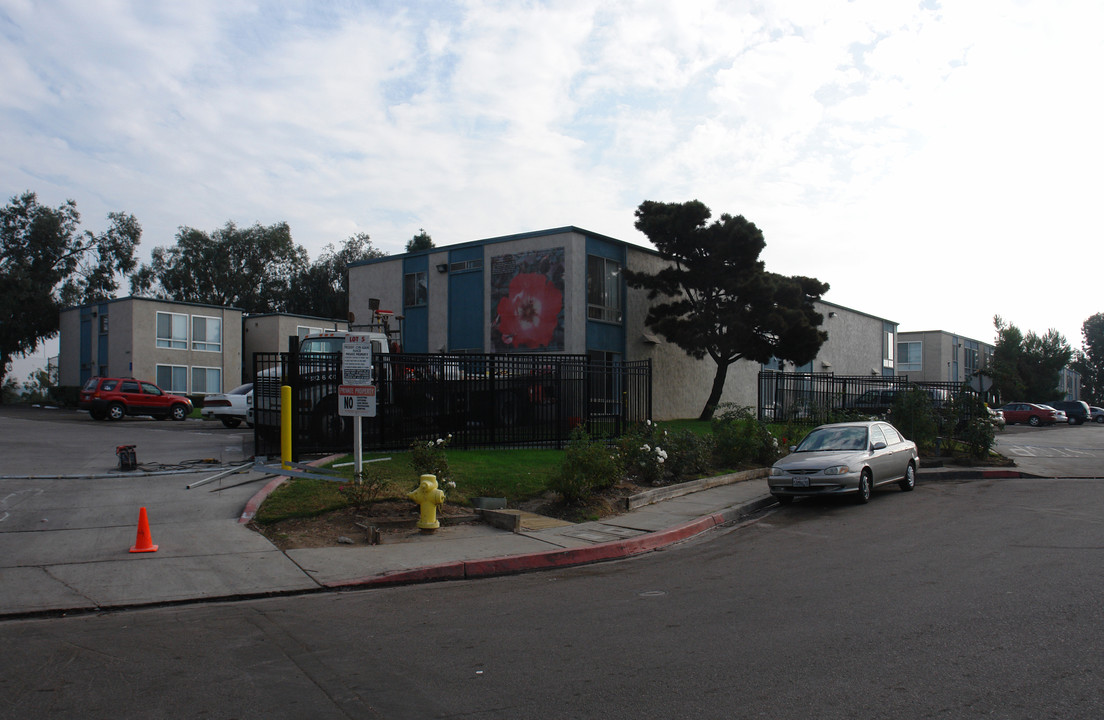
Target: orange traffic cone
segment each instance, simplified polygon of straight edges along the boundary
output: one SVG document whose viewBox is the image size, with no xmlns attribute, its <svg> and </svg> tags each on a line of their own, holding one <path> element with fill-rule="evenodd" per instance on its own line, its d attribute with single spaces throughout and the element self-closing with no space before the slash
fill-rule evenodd
<svg viewBox="0 0 1104 720">
<path fill-rule="evenodd" d="M 133 553 L 148 552 L 157 552 L 158 546 L 153 544 L 149 527 L 146 508 L 142 507 L 140 511 L 136 542 L 129 552 Z"/>
</svg>

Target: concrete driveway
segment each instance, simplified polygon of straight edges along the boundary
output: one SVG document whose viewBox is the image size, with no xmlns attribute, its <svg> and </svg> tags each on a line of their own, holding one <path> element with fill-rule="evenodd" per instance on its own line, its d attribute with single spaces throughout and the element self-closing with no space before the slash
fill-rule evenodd
<svg viewBox="0 0 1104 720">
<path fill-rule="evenodd" d="M 92 421 L 85 412 L 0 406 L 0 615 L 62 608 L 75 609 L 309 589 L 318 586 L 266 539 L 234 521 L 250 497 L 262 486 L 266 476 L 253 472 L 234 475 L 191 490 L 187 486 L 252 457 L 252 434 L 246 428 L 230 430 L 218 423 L 193 420 L 178 422 L 128 418 L 117 422 Z M 135 544 L 139 509 L 146 506 L 152 539 L 161 548 L 157 553 L 131 554 L 128 549 Z M 135 444 L 139 465 L 145 472 L 119 473 L 115 447 L 124 444 Z"/>
</svg>

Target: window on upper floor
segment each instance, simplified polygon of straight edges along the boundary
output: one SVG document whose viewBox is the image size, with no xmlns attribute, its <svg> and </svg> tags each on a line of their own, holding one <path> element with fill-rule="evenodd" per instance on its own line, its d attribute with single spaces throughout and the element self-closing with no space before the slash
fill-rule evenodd
<svg viewBox="0 0 1104 720">
<path fill-rule="evenodd" d="M 221 334 L 222 322 L 221 318 L 201 316 L 192 316 L 192 349 L 195 350 L 221 352 Z"/>
<path fill-rule="evenodd" d="M 183 314 L 164 312 L 156 312 L 156 346 L 162 348 L 187 349 L 188 343 L 188 316 Z"/>
<path fill-rule="evenodd" d="M 913 342 L 897 342 L 897 370 L 901 372 L 918 372 L 922 371 L 922 341 L 915 341 Z"/>
<path fill-rule="evenodd" d="M 613 260 L 597 256 L 588 256 L 587 261 L 587 319 L 600 320 L 610 322 L 622 322 L 621 292 L 621 265 Z"/>
<path fill-rule="evenodd" d="M 403 284 L 403 301 L 404 307 L 416 307 L 428 305 L 428 295 L 427 276 L 426 272 L 405 273 Z"/>
</svg>

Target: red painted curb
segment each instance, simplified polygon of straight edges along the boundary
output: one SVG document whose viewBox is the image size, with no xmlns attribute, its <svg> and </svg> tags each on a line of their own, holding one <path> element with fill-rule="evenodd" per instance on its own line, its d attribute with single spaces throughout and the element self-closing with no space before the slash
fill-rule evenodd
<svg viewBox="0 0 1104 720">
<path fill-rule="evenodd" d="M 267 497 L 272 492 L 280 485 L 290 479 L 286 476 L 280 476 L 275 478 L 267 484 L 259 491 L 250 498 L 238 520 L 239 524 L 244 524 L 250 522 L 253 518 L 257 510 Z M 340 456 L 338 455 L 332 455 L 314 461 L 308 464 L 314 466 L 319 466 Z"/>
<path fill-rule="evenodd" d="M 444 580 L 472 579 L 573 566 L 623 558 L 641 554 L 693 537 L 724 522 L 723 514 L 715 514 L 696 519 L 675 527 L 629 539 L 613 541 L 590 546 L 470 561 L 463 561 L 394 572 L 370 577 L 323 584 L 329 588 L 378 587 L 391 585 L 410 584 Z"/>
<path fill-rule="evenodd" d="M 273 479 L 247 501 L 244 509 L 238 520 L 239 524 L 244 524 L 250 522 L 253 518 L 257 510 L 270 493 L 289 479 L 285 476 L 281 476 Z"/>
<path fill-rule="evenodd" d="M 422 583 L 443 580 L 460 580 L 465 578 L 465 564 L 462 560 L 438 565 L 397 571 L 370 577 L 323 584 L 329 588 L 362 587 L 376 587 L 393 585 Z"/>
</svg>

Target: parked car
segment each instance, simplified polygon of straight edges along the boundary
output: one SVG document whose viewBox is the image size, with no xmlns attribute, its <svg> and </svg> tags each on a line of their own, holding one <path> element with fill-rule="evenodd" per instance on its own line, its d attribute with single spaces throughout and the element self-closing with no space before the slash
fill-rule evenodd
<svg viewBox="0 0 1104 720">
<path fill-rule="evenodd" d="M 252 426 L 247 417 L 247 396 L 252 390 L 252 383 L 245 383 L 225 393 L 208 395 L 203 398 L 203 405 L 200 413 L 204 419 L 218 419 L 228 428 L 237 428 L 244 419 L 251 428 Z"/>
<path fill-rule="evenodd" d="M 773 465 L 767 478 L 770 494 L 783 505 L 800 496 L 835 495 L 851 494 L 859 504 L 869 502 L 874 487 L 894 482 L 904 491 L 911 491 L 915 486 L 917 469 L 919 464 L 917 447 L 889 423 L 877 421 L 826 424 L 815 428 L 786 456 Z"/>
<path fill-rule="evenodd" d="M 1046 404 L 1058 410 L 1062 411 L 1066 414 L 1068 423 L 1072 425 L 1079 425 L 1091 420 L 1091 411 L 1089 405 L 1083 401 L 1055 401 L 1046 403 Z"/>
<path fill-rule="evenodd" d="M 1032 426 L 1049 425 L 1055 424 L 1058 420 L 1056 409 L 1047 406 L 1023 402 L 1013 402 L 1005 405 L 1001 409 L 1007 424 L 1025 423 Z"/>
<path fill-rule="evenodd" d="M 1096 406 L 1090 406 L 1091 417 L 1093 422 L 1100 423 L 1104 424 L 1104 408 Z"/>
<path fill-rule="evenodd" d="M 898 395 L 907 392 L 909 388 L 883 388 L 869 390 L 856 397 L 846 404 L 844 409 L 876 416 L 884 416 L 891 410 Z M 933 408 L 938 408 L 945 404 L 948 398 L 947 391 L 941 388 L 922 387 L 922 390 L 928 395 Z"/>
<path fill-rule="evenodd" d="M 165 392 L 153 383 L 132 378 L 117 378 L 93 377 L 88 380 L 80 391 L 78 407 L 89 412 L 94 420 L 118 420 L 127 415 L 138 416 L 150 416 L 162 420 L 170 417 L 174 420 L 184 420 L 192 411 L 192 402 L 186 397 Z"/>
<path fill-rule="evenodd" d="M 1006 425 L 1006 420 L 1001 409 L 995 409 L 986 405 L 989 415 L 989 420 L 994 427 L 998 429 L 1004 429 Z"/>
<path fill-rule="evenodd" d="M 1066 424 L 1068 420 L 1068 416 L 1066 414 L 1063 410 L 1059 410 L 1048 405 L 1042 404 L 1041 407 L 1053 409 L 1055 413 L 1055 422 L 1061 424 Z"/>
</svg>

